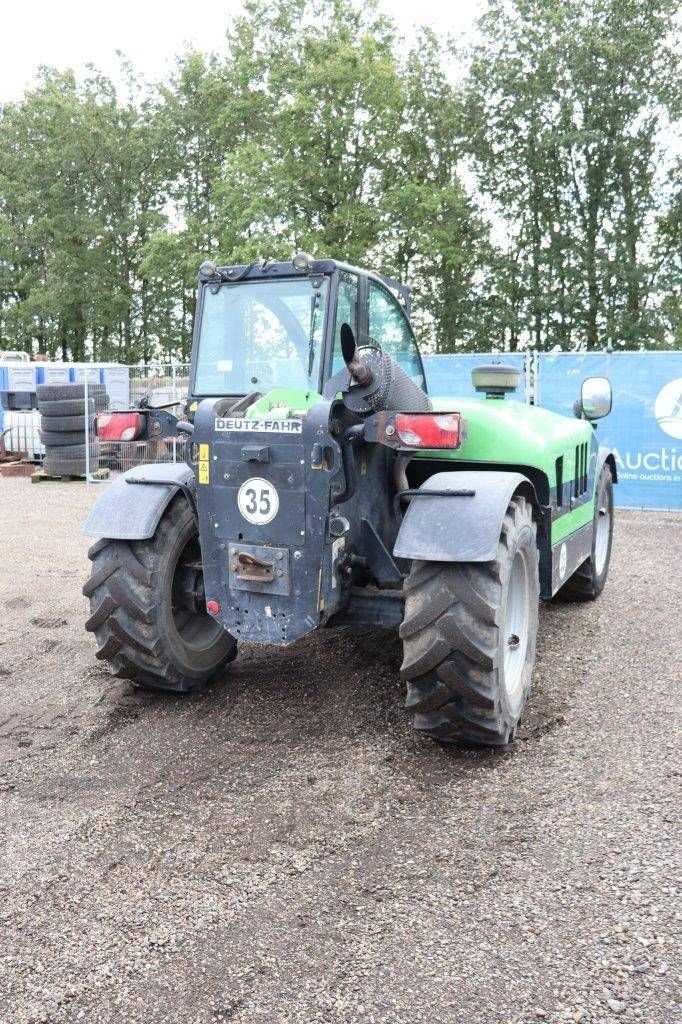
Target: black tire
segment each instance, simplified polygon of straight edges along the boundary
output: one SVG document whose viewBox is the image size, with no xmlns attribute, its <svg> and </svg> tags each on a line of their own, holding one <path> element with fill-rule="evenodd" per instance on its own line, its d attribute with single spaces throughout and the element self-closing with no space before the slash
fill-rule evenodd
<svg viewBox="0 0 682 1024">
<path fill-rule="evenodd" d="M 45 384 L 37 385 L 36 392 L 39 410 L 43 402 L 52 402 L 66 400 L 72 401 L 85 398 L 85 385 L 80 383 L 72 383 L 59 385 Z M 88 387 L 88 397 L 93 398 L 106 393 L 106 385 L 90 383 Z"/>
<path fill-rule="evenodd" d="M 53 402 L 51 401 L 82 399 L 85 393 L 84 384 L 71 383 L 57 385 L 45 384 L 37 385 L 36 390 L 37 399 L 39 406 L 44 401 Z"/>
<path fill-rule="evenodd" d="M 45 458 L 42 465 L 43 471 L 47 476 L 62 477 L 86 477 L 87 470 L 85 461 L 73 461 L 50 458 Z M 89 472 L 93 473 L 99 469 L 99 460 L 91 459 L 89 465 Z"/>
<path fill-rule="evenodd" d="M 41 422 L 41 429 L 49 433 L 67 432 L 68 433 L 76 432 L 85 433 L 86 419 L 85 415 L 67 416 L 47 416 L 42 413 Z M 91 432 L 94 436 L 94 408 L 93 410 L 93 418 L 90 422 Z"/>
<path fill-rule="evenodd" d="M 85 456 L 86 448 L 85 444 L 56 447 L 46 446 L 45 454 L 43 462 L 43 469 L 46 474 L 52 476 L 84 476 L 86 472 L 86 465 Z M 91 444 L 89 456 L 89 472 L 95 472 L 99 467 L 99 461 L 100 449 L 98 444 Z"/>
<path fill-rule="evenodd" d="M 99 540 L 89 550 L 93 573 L 82 591 L 90 600 L 91 614 L 85 628 L 95 633 L 98 644 L 97 657 L 109 663 L 115 675 L 154 689 L 183 692 L 199 689 L 236 655 L 236 640 L 204 611 L 202 573 L 186 564 L 200 562 L 198 531 L 192 511 L 183 497 L 176 497 L 164 513 L 152 539 L 139 541 Z M 178 605 L 178 583 L 186 572 L 194 573 L 188 593 L 194 593 L 196 603 L 190 608 Z"/>
<path fill-rule="evenodd" d="M 39 434 L 42 443 L 47 447 L 59 447 L 85 444 L 85 434 L 84 430 L 74 431 L 64 431 L 58 432 L 40 429 Z"/>
<path fill-rule="evenodd" d="M 85 461 L 86 455 L 86 444 L 82 443 L 60 446 L 55 448 L 46 444 L 46 457 L 53 457 L 61 460 L 74 461 Z M 89 459 L 99 460 L 100 450 L 99 444 L 91 442 L 89 448 Z"/>
<path fill-rule="evenodd" d="M 460 563 L 414 562 L 404 586 L 406 596 L 404 621 L 400 629 L 404 656 L 401 672 L 407 681 L 406 709 L 413 715 L 413 726 L 440 741 L 497 746 L 512 742 L 530 690 L 535 656 L 539 603 L 539 562 L 535 524 L 530 503 L 519 495 L 511 500 L 503 522 L 496 560 L 486 563 Z M 523 629 L 517 625 L 514 615 L 519 600 L 523 609 Z M 512 637 L 518 644 L 510 654 Z M 519 627 L 521 636 L 508 632 Z M 510 586 L 513 569 L 514 583 Z"/>
<path fill-rule="evenodd" d="M 588 601 L 596 599 L 603 590 L 607 579 L 610 562 L 613 536 L 613 478 L 610 466 L 606 462 L 601 470 L 595 489 L 595 507 L 593 525 L 593 534 L 591 555 L 574 573 L 557 593 L 559 599 L 565 601 Z"/>
<path fill-rule="evenodd" d="M 42 416 L 46 418 L 63 418 L 77 416 L 82 417 L 86 416 L 85 399 L 47 401 L 42 402 L 39 406 L 39 410 Z M 89 399 L 87 413 L 90 417 L 94 416 L 96 410 L 96 404 L 94 399 Z"/>
<path fill-rule="evenodd" d="M 39 384 L 36 389 L 36 397 L 38 404 L 38 412 L 50 416 L 55 403 L 81 401 L 81 413 L 85 412 L 85 384 Z M 98 410 L 105 409 L 109 401 L 105 386 L 101 384 L 88 384 L 88 402 L 92 403 L 94 408 Z M 65 416 L 68 415 L 65 409 Z"/>
</svg>

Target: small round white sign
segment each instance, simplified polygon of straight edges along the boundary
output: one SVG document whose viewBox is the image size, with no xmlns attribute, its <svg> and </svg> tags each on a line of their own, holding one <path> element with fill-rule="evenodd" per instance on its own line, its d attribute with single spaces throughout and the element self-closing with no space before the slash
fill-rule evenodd
<svg viewBox="0 0 682 1024">
<path fill-rule="evenodd" d="M 560 551 L 559 562 L 559 572 L 560 580 L 564 581 L 563 580 L 566 574 L 567 566 L 567 551 L 566 544 L 562 544 Z"/>
<path fill-rule="evenodd" d="M 279 496 L 274 486 L 268 481 L 262 478 L 254 477 L 244 482 L 239 489 L 237 500 L 238 507 L 241 514 L 246 520 L 255 525 L 266 525 L 274 519 L 279 509 Z"/>
</svg>

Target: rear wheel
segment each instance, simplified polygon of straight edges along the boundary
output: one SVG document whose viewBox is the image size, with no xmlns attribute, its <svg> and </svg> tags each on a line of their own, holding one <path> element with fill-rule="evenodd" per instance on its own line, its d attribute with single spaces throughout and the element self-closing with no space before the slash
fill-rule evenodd
<svg viewBox="0 0 682 1024">
<path fill-rule="evenodd" d="M 556 596 L 562 600 L 588 601 L 595 599 L 603 590 L 607 579 L 611 555 L 613 532 L 613 478 L 610 466 L 606 462 L 600 472 L 595 491 L 595 508 L 594 512 L 592 550 L 590 556 L 575 572 L 558 592 Z"/>
<path fill-rule="evenodd" d="M 535 654 L 539 600 L 538 554 L 535 525 L 530 504 L 520 495 L 510 501 L 503 523 L 495 561 L 484 563 L 443 563 L 415 562 L 405 584 L 405 617 L 400 630 L 404 654 L 402 673 L 407 680 L 406 709 L 413 714 L 413 726 L 444 742 L 463 741 L 486 745 L 505 745 L 513 739 L 530 690 Z"/>
<path fill-rule="evenodd" d="M 98 643 L 97 657 L 110 663 L 115 675 L 155 689 L 182 692 L 199 689 L 236 654 L 236 641 L 206 611 L 198 530 L 192 511 L 183 497 L 177 497 L 168 507 L 151 539 L 138 541 L 100 540 L 91 547 L 92 574 L 82 591 L 90 599 L 91 613 L 85 628 L 95 633 Z"/>
</svg>

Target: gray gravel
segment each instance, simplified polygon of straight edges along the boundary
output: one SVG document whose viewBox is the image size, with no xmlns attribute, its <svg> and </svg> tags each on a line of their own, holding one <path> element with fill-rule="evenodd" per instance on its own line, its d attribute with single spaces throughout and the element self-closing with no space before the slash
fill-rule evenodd
<svg viewBox="0 0 682 1024">
<path fill-rule="evenodd" d="M 611 578 L 599 603 L 544 606 L 532 705 L 514 750 L 501 753 L 441 748 L 411 732 L 401 707 L 398 642 L 381 633 L 350 636 L 326 630 L 286 651 L 245 650 L 225 680 L 197 698 L 168 699 L 133 691 L 95 662 L 92 638 L 83 631 L 87 540 L 79 535 L 79 523 L 97 488 L 0 479 L 0 604 L 4 625 L 0 641 L 0 1021 L 31 1022 L 357 1022 L 489 1024 L 678 1022 L 674 911 L 681 635 L 682 516 L 620 512 Z"/>
</svg>

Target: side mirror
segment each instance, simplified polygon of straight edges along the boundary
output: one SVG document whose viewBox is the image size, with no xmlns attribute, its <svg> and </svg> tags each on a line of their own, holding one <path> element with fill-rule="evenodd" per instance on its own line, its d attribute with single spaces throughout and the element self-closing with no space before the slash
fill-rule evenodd
<svg viewBox="0 0 682 1024">
<path fill-rule="evenodd" d="M 575 404 L 574 408 L 577 415 L 591 421 L 602 418 L 610 413 L 612 406 L 612 390 L 610 382 L 607 377 L 589 377 L 582 382 L 580 399 Z"/>
</svg>

